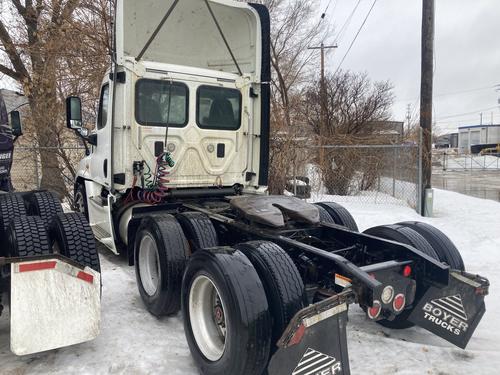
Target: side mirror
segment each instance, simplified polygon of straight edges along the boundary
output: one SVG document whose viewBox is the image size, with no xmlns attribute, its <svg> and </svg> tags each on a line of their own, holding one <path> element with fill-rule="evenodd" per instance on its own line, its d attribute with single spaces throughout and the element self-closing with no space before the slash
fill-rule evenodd
<svg viewBox="0 0 500 375">
<path fill-rule="evenodd" d="M 22 123 L 20 113 L 19 111 L 12 111 L 10 114 L 10 122 L 12 129 L 12 133 L 14 137 L 19 137 L 23 135 L 22 128 Z"/>
<path fill-rule="evenodd" d="M 78 97 L 68 97 L 66 100 L 66 106 L 67 128 L 74 130 L 78 130 L 82 129 L 83 125 L 82 116 L 82 112 L 81 99 Z"/>
</svg>

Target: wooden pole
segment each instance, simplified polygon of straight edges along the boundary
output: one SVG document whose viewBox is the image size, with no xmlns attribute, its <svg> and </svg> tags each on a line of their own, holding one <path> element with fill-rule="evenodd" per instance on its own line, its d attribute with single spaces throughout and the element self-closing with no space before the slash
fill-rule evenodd
<svg viewBox="0 0 500 375">
<path fill-rule="evenodd" d="M 432 212 L 432 207 L 427 207 L 427 190 L 432 188 L 432 121 L 433 99 L 433 74 L 434 66 L 435 4 L 434 0 L 423 0 L 422 31 L 422 51 L 421 94 L 420 123 L 422 130 L 423 139 L 422 150 L 422 213 L 425 217 L 426 213 Z"/>
</svg>

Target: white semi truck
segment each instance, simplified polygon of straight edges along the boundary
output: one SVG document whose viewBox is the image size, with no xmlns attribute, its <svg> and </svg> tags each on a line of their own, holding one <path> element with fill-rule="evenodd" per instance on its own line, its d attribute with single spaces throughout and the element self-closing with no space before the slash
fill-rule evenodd
<svg viewBox="0 0 500 375">
<path fill-rule="evenodd" d="M 11 180 L 11 172 L 15 139 L 22 135 L 20 114 L 16 111 L 10 113 L 10 118 L 0 94 L 0 326 L 7 322 L 10 327 L 10 345 L 12 352 L 18 355 L 26 355 L 68 346 L 92 340 L 100 333 L 100 265 L 93 234 L 84 216 L 79 213 L 64 213 L 61 204 L 55 194 L 45 191 L 38 191 L 18 193 L 14 191 Z"/>
<path fill-rule="evenodd" d="M 346 338 L 347 305 L 357 302 L 372 320 L 397 330 L 417 324 L 459 346 L 466 345 L 484 313 L 484 297 L 488 291 L 488 280 L 466 273 L 459 252 L 444 234 L 425 224 L 413 222 L 377 227 L 360 234 L 352 216 L 336 203 L 309 204 L 294 197 L 267 196 L 270 113 L 270 19 L 265 6 L 227 0 L 117 0 L 113 60 L 109 73 L 103 79 L 96 128 L 90 135 L 82 128 L 81 100 L 75 96 L 67 99 L 67 123 L 91 145 L 91 152 L 81 161 L 75 185 L 75 208 L 88 217 L 95 236 L 115 254 L 124 254 L 135 267 L 139 291 L 146 308 L 155 316 L 173 315 L 182 310 L 186 339 L 201 374 L 277 375 L 288 374 L 349 374 Z M 447 320 L 438 315 L 448 305 Z"/>
</svg>

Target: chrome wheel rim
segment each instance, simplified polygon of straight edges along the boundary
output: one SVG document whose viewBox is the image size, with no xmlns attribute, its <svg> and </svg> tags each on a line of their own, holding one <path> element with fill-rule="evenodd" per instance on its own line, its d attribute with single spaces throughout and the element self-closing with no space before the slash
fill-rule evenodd
<svg viewBox="0 0 500 375">
<path fill-rule="evenodd" d="M 159 288 L 160 277 L 159 279 L 160 272 L 159 267 L 159 257 L 156 243 L 153 237 L 149 234 L 145 234 L 140 243 L 139 248 L 139 255 L 138 259 L 139 265 L 139 273 L 142 286 L 147 295 L 150 296 L 154 296 Z"/>
<path fill-rule="evenodd" d="M 204 275 L 200 275 L 192 282 L 189 297 L 189 314 L 191 327 L 196 344 L 203 355 L 209 360 L 213 362 L 220 360 L 225 352 L 227 332 L 227 320 L 223 301 L 213 281 L 208 277 Z"/>
</svg>

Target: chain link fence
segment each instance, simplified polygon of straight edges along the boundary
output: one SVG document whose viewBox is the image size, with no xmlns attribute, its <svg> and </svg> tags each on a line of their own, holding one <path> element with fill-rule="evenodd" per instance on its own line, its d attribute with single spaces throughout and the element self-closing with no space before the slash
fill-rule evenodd
<svg viewBox="0 0 500 375">
<path fill-rule="evenodd" d="M 401 145 L 330 145 L 303 149 L 307 159 L 293 165 L 293 174 L 287 186 L 289 193 L 299 196 L 310 195 L 313 201 L 330 200 L 338 202 L 347 202 L 352 201 L 366 203 L 408 205 L 417 209 L 420 198 L 419 147 L 413 144 Z M 310 185 L 310 193 L 306 185 L 307 181 Z"/>
<path fill-rule="evenodd" d="M 291 163 L 291 176 L 288 176 L 287 193 L 299 196 L 310 196 L 314 201 L 331 200 L 339 202 L 355 201 L 365 203 L 408 205 L 414 208 L 418 207 L 419 197 L 419 148 L 414 144 L 402 145 L 335 145 L 302 147 L 287 158 Z M 41 174 L 40 150 L 52 152 L 59 161 L 68 194 L 67 198 L 71 199 L 73 183 L 78 163 L 86 153 L 82 146 L 67 146 L 58 148 L 16 147 L 14 154 L 14 160 L 11 174 L 14 187 L 20 191 L 37 190 L 41 185 Z M 306 187 L 309 182 L 310 188 Z"/>
<path fill-rule="evenodd" d="M 500 155 L 483 155 L 461 154 L 451 151 L 435 151 L 433 155 L 433 167 L 436 168 L 442 169 L 442 171 L 464 171 L 468 170 L 473 171 L 500 171 Z"/>
<path fill-rule="evenodd" d="M 85 156 L 85 148 L 76 144 L 75 146 L 55 147 L 27 147 L 21 146 L 15 148 L 14 153 L 13 165 L 11 171 L 12 182 L 15 189 L 19 191 L 25 191 L 36 190 L 41 188 L 42 169 L 40 157 L 40 151 L 48 151 L 56 157 L 62 169 L 62 174 L 66 187 L 68 200 L 72 198 L 75 173 L 79 162 Z"/>
</svg>

